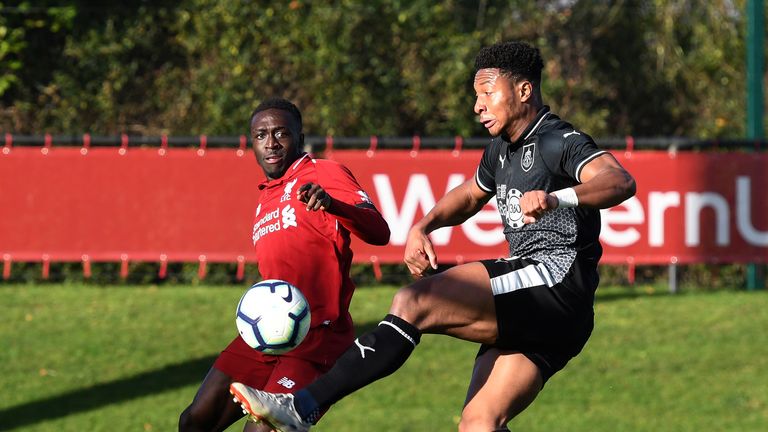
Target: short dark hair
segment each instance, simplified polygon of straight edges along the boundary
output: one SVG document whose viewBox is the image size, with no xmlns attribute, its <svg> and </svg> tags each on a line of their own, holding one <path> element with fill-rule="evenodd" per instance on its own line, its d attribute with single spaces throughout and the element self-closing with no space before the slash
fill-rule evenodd
<svg viewBox="0 0 768 432">
<path fill-rule="evenodd" d="M 301 113 L 297 106 L 287 99 L 276 97 L 272 97 L 262 101 L 253 111 L 250 118 L 250 122 L 252 123 L 255 116 L 257 113 L 270 109 L 277 109 L 285 111 L 292 115 L 298 123 L 299 131 L 303 129 L 302 117 Z"/>
<path fill-rule="evenodd" d="M 475 60 L 475 73 L 481 69 L 496 68 L 500 69 L 502 74 L 515 81 L 521 79 L 525 79 L 539 85 L 541 81 L 541 74 L 543 67 L 543 61 L 539 49 L 524 42 L 516 41 L 510 41 L 506 42 L 500 42 L 493 45 L 482 48 L 478 53 Z"/>
</svg>

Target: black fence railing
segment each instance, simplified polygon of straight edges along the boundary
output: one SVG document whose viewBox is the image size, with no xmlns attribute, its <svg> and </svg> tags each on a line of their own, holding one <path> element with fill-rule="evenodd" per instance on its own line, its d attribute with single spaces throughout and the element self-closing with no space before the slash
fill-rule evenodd
<svg viewBox="0 0 768 432">
<path fill-rule="evenodd" d="M 132 147 L 164 147 L 245 148 L 251 144 L 250 138 L 244 135 L 236 136 L 178 136 L 96 135 L 85 134 L 79 135 L 21 135 L 6 133 L 0 136 L 0 146 L 7 148 L 30 146 L 41 146 L 45 147 L 62 146 L 107 147 L 111 146 Z M 370 150 L 387 149 L 417 150 L 424 149 L 479 149 L 488 144 L 490 137 L 450 137 L 420 136 L 404 137 L 370 136 L 366 137 L 322 136 L 305 136 L 305 144 L 313 151 L 322 151 L 332 149 L 366 149 Z M 765 151 L 768 147 L 768 141 L 762 140 L 730 138 L 724 139 L 705 139 L 681 137 L 627 137 L 594 138 L 599 146 L 606 149 L 643 150 L 732 150 Z"/>
</svg>

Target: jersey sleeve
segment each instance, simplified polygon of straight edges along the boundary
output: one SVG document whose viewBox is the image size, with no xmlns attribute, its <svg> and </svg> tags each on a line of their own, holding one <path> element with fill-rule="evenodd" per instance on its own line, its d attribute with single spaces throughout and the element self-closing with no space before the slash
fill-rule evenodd
<svg viewBox="0 0 768 432">
<path fill-rule="evenodd" d="M 590 161 L 607 152 L 598 148 L 591 136 L 581 132 L 570 130 L 564 133 L 561 130 L 548 135 L 545 139 L 560 142 L 554 142 L 550 141 L 541 147 L 548 153 L 544 155 L 548 165 L 558 171 L 560 175 L 568 177 L 581 184 L 581 171 Z"/>
<path fill-rule="evenodd" d="M 492 140 L 490 144 L 485 148 L 475 175 L 475 180 L 478 186 L 485 192 L 496 195 L 496 183 L 495 176 L 496 166 L 499 162 L 499 157 L 501 145 L 501 140 L 497 138 Z"/>
<path fill-rule="evenodd" d="M 599 149 L 592 138 L 586 134 L 582 133 L 579 135 L 571 135 L 565 138 L 563 157 L 563 168 L 569 175 L 580 183 L 581 181 L 581 171 L 585 165 L 597 157 L 607 152 Z"/>
<path fill-rule="evenodd" d="M 365 242 L 376 245 L 385 245 L 389 242 L 390 231 L 386 221 L 376 208 L 369 196 L 362 188 L 348 168 L 335 162 L 329 161 L 318 161 L 318 182 L 332 198 L 333 202 L 327 212 L 334 217 L 347 229 Z"/>
</svg>

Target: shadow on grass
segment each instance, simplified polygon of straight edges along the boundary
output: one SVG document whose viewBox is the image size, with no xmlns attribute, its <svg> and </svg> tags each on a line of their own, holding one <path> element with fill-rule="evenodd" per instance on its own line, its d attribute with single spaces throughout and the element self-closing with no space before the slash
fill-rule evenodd
<svg viewBox="0 0 768 432">
<path fill-rule="evenodd" d="M 105 406 L 201 382 L 217 356 L 208 356 L 172 365 L 119 380 L 82 389 L 0 410 L 0 430 L 9 430 L 48 420 L 67 416 L 80 412 L 92 410 Z"/>
<path fill-rule="evenodd" d="M 217 357 L 213 355 L 175 364 L 122 379 L 85 388 L 0 410 L 0 432 L 28 426 L 43 421 L 64 417 L 81 412 L 93 410 L 106 406 L 194 384 L 200 384 Z M 356 335 L 363 333 L 376 327 L 380 321 L 362 322 L 356 324 Z"/>
</svg>

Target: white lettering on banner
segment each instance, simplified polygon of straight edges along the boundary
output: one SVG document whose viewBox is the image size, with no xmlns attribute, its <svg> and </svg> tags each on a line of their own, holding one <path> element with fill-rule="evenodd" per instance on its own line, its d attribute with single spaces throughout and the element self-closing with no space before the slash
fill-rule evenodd
<svg viewBox="0 0 768 432">
<path fill-rule="evenodd" d="M 685 194 L 685 246 L 694 247 L 701 245 L 700 235 L 701 231 L 700 222 L 700 214 L 703 208 L 710 207 L 715 210 L 716 218 L 716 244 L 720 246 L 727 246 L 730 242 L 728 204 L 724 197 L 716 193 L 698 193 L 693 192 Z"/>
<path fill-rule="evenodd" d="M 664 214 L 669 207 L 678 207 L 680 203 L 680 192 L 650 192 L 648 197 L 649 217 L 648 221 L 649 227 L 649 245 L 660 247 L 664 245 L 665 226 Z"/>
<path fill-rule="evenodd" d="M 382 215 L 388 223 L 391 229 L 390 244 L 395 245 L 404 245 L 407 239 L 408 232 L 415 221 L 416 213 L 419 208 L 424 215 L 433 208 L 436 202 L 428 176 L 424 174 L 414 174 L 410 176 L 399 211 L 388 174 L 374 174 L 373 180 Z M 494 209 L 482 210 L 462 224 L 461 228 L 467 236 L 476 244 L 484 246 L 493 246 L 505 242 L 495 199 L 491 203 Z M 430 236 L 435 245 L 447 245 L 450 241 L 453 227 L 445 227 L 432 232 Z M 465 175 L 453 173 L 449 176 L 446 184 L 445 193 L 465 182 Z M 480 224 L 496 224 L 493 228 L 489 230 L 480 228 Z"/>
<path fill-rule="evenodd" d="M 768 246 L 768 231 L 761 232 L 752 226 L 751 215 L 751 178 L 744 176 L 739 176 L 736 181 L 737 185 L 736 194 L 736 200 L 737 206 L 736 210 L 737 216 L 737 227 L 739 232 L 749 244 L 760 246 Z"/>
<path fill-rule="evenodd" d="M 723 195 L 713 192 L 685 192 L 684 197 L 685 203 L 684 214 L 685 246 L 696 247 L 701 245 L 702 230 L 700 220 L 702 211 L 708 207 L 714 209 L 716 222 L 714 237 L 717 245 L 725 247 L 731 245 L 730 205 Z M 611 247 L 627 247 L 638 242 L 640 238 L 640 232 L 632 226 L 620 230 L 611 225 L 641 225 L 645 223 L 644 208 L 635 196 L 620 205 L 609 209 L 601 210 L 602 228 L 601 241 Z M 739 175 L 736 179 L 735 209 L 736 215 L 736 228 L 746 243 L 755 246 L 768 246 L 768 231 L 761 231 L 753 226 L 751 216 L 751 178 Z M 648 244 L 654 247 L 663 247 L 665 242 L 665 213 L 668 208 L 681 206 L 680 192 L 663 192 L 653 191 L 648 193 Z"/>
<path fill-rule="evenodd" d="M 636 243 L 640 238 L 640 233 L 635 227 L 630 227 L 620 230 L 613 227 L 612 224 L 623 225 L 638 225 L 644 223 L 644 214 L 642 206 L 640 202 L 636 197 L 632 197 L 620 205 L 609 209 L 601 210 L 601 240 L 608 245 L 616 247 L 625 247 Z"/>
<path fill-rule="evenodd" d="M 388 174 L 375 174 L 372 179 L 378 196 L 382 215 L 388 223 L 391 229 L 390 244 L 399 245 L 405 244 L 408 232 L 415 221 L 417 207 L 425 214 L 436 204 L 427 174 L 415 174 L 411 175 L 405 192 L 399 212 Z"/>
<path fill-rule="evenodd" d="M 601 210 L 602 220 L 601 241 L 607 246 L 625 248 L 641 242 L 642 230 L 646 230 L 648 246 L 658 248 L 665 247 L 667 209 L 680 208 L 683 212 L 682 219 L 669 229 L 683 230 L 685 247 L 699 247 L 703 239 L 713 238 L 717 246 L 726 247 L 732 244 L 732 236 L 736 231 L 747 244 L 761 247 L 768 246 L 768 228 L 763 225 L 755 228 L 752 218 L 752 206 L 751 179 L 747 176 L 737 176 L 735 180 L 735 204 L 730 203 L 721 193 L 709 191 L 682 192 L 676 191 L 648 191 L 646 209 L 637 197 L 633 197 L 621 204 L 612 208 Z M 391 228 L 391 245 L 405 245 L 409 228 L 416 222 L 417 209 L 426 214 L 435 204 L 436 200 L 429 177 L 425 174 L 411 174 L 401 201 L 397 200 L 388 174 L 373 174 L 373 181 L 381 212 Z M 469 241 L 480 246 L 495 246 L 504 242 L 503 229 L 498 211 L 498 202 L 494 199 L 489 202 L 491 209 L 483 209 L 463 224 L 461 228 Z M 431 233 L 432 241 L 437 245 L 447 245 L 450 241 L 453 227 L 446 227 Z M 446 193 L 463 182 L 465 178 L 463 174 L 453 174 L 448 177 L 445 189 Z M 715 226 L 711 228 L 701 224 L 702 213 L 712 211 L 714 215 Z M 735 230 L 731 229 L 733 221 L 735 222 Z"/>
<path fill-rule="evenodd" d="M 476 244 L 483 246 L 494 246 L 506 241 L 500 219 L 496 198 L 494 197 L 488 203 L 493 208 L 489 209 L 482 209 L 476 214 L 461 225 L 461 228 L 467 237 Z M 484 229 L 479 227 L 479 224 L 493 225 L 491 229 Z"/>
</svg>

